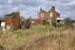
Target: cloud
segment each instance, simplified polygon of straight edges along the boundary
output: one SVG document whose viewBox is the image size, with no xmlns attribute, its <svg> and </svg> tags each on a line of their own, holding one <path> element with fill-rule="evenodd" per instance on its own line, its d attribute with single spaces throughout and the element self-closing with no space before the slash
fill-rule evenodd
<svg viewBox="0 0 75 50">
<path fill-rule="evenodd" d="M 71 17 L 69 18 L 75 19 L 74 15 L 75 16 L 74 12 L 75 13 L 74 9 L 75 11 L 75 0 L 64 0 L 66 1 L 62 0 L 57 0 L 51 1 L 53 0 L 47 0 L 51 2 L 52 5 L 53 3 L 54 7 L 55 5 L 58 10 L 56 11 L 60 12 L 61 16 L 62 17 L 66 18 L 67 17 Z"/>
<path fill-rule="evenodd" d="M 37 16 L 37 9 L 39 12 L 40 7 L 41 7 L 45 10 L 47 10 L 51 8 L 51 6 L 55 6 L 57 11 L 62 15 L 60 16 L 65 18 L 66 17 L 70 17 L 75 19 L 74 15 L 75 17 L 75 11 L 74 13 L 75 7 L 75 0 L 5 0 L 7 1 L 3 0 L 0 0 L 0 15 L 4 15 L 16 10 L 19 10 L 21 12 L 21 16 L 27 17 L 32 16 L 34 18 L 38 17 Z M 4 1 L 5 1 L 5 2 L 4 3 Z"/>
<path fill-rule="evenodd" d="M 12 0 L 8 0 L 8 3 L 11 4 L 12 4 Z"/>
<path fill-rule="evenodd" d="M 72 1 L 66 4 L 67 5 L 75 5 L 75 0 L 72 0 Z"/>
<path fill-rule="evenodd" d="M 35 7 L 39 6 L 43 4 L 43 2 L 39 0 L 12 0 L 12 5 L 17 5 L 17 6 L 21 4 L 25 5 L 26 6 L 30 6 Z"/>
</svg>

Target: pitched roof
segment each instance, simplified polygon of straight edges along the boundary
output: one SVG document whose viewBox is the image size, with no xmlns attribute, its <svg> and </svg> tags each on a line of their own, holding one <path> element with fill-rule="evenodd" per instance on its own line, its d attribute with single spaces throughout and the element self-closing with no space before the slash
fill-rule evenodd
<svg viewBox="0 0 75 50">
<path fill-rule="evenodd" d="M 12 16 L 12 13 L 8 14 L 4 16 Z"/>
<path fill-rule="evenodd" d="M 46 13 L 46 11 L 41 8 L 40 9 L 40 13 Z"/>
</svg>

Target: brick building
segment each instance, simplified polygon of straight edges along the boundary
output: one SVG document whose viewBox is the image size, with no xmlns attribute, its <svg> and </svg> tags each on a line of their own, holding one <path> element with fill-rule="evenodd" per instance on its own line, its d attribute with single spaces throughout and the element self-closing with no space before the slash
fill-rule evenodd
<svg viewBox="0 0 75 50">
<path fill-rule="evenodd" d="M 60 14 L 56 11 L 54 6 L 52 6 L 50 10 L 49 8 L 49 11 L 46 11 L 41 8 L 40 9 L 39 13 L 38 14 L 38 18 L 42 20 L 50 20 L 51 25 L 52 23 L 56 23 L 57 22 L 57 18 L 60 18 Z"/>
<path fill-rule="evenodd" d="M 40 12 L 38 14 L 39 19 L 44 19 L 51 18 L 55 18 L 60 17 L 60 14 L 56 11 L 54 6 L 52 6 L 50 10 L 49 8 L 49 11 L 46 11 L 41 8 L 40 7 Z"/>
<path fill-rule="evenodd" d="M 12 13 L 5 15 L 5 20 L 6 28 L 9 29 L 19 29 L 20 27 L 20 13 L 18 12 L 12 12 Z"/>
<path fill-rule="evenodd" d="M 39 19 L 32 19 L 32 22 L 30 22 L 34 25 L 43 25 L 41 24 L 45 25 L 44 24 L 43 20 Z"/>
</svg>

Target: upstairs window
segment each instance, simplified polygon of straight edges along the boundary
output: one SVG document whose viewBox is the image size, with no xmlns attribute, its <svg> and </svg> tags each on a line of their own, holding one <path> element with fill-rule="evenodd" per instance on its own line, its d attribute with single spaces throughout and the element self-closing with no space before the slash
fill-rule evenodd
<svg viewBox="0 0 75 50">
<path fill-rule="evenodd" d="M 52 18 L 53 17 L 53 13 L 50 13 L 50 17 Z"/>
<path fill-rule="evenodd" d="M 44 17 L 44 13 L 41 13 L 41 17 Z"/>
</svg>

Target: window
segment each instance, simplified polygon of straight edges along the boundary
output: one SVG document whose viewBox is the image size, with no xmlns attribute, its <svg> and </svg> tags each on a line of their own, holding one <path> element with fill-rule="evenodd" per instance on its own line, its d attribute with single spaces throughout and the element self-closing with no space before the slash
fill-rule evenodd
<svg viewBox="0 0 75 50">
<path fill-rule="evenodd" d="M 44 13 L 41 13 L 41 17 L 44 17 Z"/>
<path fill-rule="evenodd" d="M 50 17 L 53 17 L 53 13 L 50 13 Z"/>
</svg>

